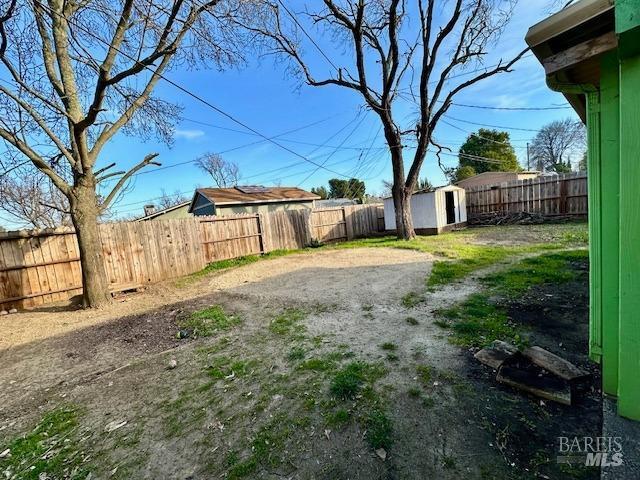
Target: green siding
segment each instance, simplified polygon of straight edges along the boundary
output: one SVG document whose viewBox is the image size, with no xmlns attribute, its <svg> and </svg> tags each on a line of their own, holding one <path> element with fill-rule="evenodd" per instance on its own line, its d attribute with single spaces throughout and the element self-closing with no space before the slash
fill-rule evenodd
<svg viewBox="0 0 640 480">
<path fill-rule="evenodd" d="M 620 59 L 620 173 L 620 268 L 620 278 L 619 365 L 618 410 L 620 415 L 640 420 L 640 206 L 639 194 L 640 184 L 640 56 Z"/>
<path fill-rule="evenodd" d="M 617 54 L 613 52 L 604 56 L 601 63 L 600 117 L 601 121 L 600 133 L 601 137 L 600 153 L 601 159 L 600 173 L 601 181 L 601 250 L 601 267 L 600 271 L 602 284 L 601 295 L 602 343 L 602 371 L 604 392 L 611 395 L 617 395 L 618 377 L 618 325 L 619 311 L 618 307 L 619 297 L 619 184 L 620 180 L 619 169 L 619 104 L 618 61 Z"/>
<path fill-rule="evenodd" d="M 601 235 L 602 229 L 601 218 L 602 214 L 601 191 L 601 146 L 600 123 L 600 96 L 598 91 L 587 93 L 588 160 L 589 245 L 590 253 L 590 339 L 589 343 L 591 359 L 600 363 L 602 351 L 602 279 L 601 275 L 602 259 Z"/>
</svg>

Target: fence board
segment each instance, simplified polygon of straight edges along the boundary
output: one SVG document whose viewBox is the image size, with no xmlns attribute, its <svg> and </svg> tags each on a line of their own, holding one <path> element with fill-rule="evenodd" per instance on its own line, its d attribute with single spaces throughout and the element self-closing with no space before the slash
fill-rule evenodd
<svg viewBox="0 0 640 480">
<path fill-rule="evenodd" d="M 547 176 L 511 182 L 507 182 L 497 185 L 472 187 L 466 190 L 467 215 L 471 218 L 475 215 L 490 213 L 496 214 L 526 212 L 547 215 L 570 215 L 583 216 L 588 214 L 587 189 L 587 178 L 585 173 L 573 173 L 554 176 Z"/>
<path fill-rule="evenodd" d="M 302 249 L 315 238 L 323 242 L 329 242 L 372 235 L 384 230 L 382 205 L 358 205 L 339 208 L 316 210 L 295 210 L 223 217 L 195 217 L 187 219 L 160 220 L 103 224 L 99 226 L 99 235 L 108 281 L 112 292 L 127 289 L 196 272 L 215 261 L 265 253 L 278 249 Z M 0 308 L 27 308 L 66 299 L 81 293 L 82 276 L 77 240 L 74 232 L 70 228 L 45 231 L 0 233 Z"/>
</svg>

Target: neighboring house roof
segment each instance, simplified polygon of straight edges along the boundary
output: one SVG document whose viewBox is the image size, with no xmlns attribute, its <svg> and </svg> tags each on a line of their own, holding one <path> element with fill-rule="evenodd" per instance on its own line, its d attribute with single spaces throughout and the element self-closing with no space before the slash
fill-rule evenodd
<svg viewBox="0 0 640 480">
<path fill-rule="evenodd" d="M 202 188 L 196 189 L 189 211 L 192 211 L 193 203 L 199 193 L 217 206 L 236 205 L 263 203 L 279 203 L 320 200 L 319 196 L 296 187 L 255 187 L 251 186 L 247 187 L 240 186 L 229 188 Z"/>
<path fill-rule="evenodd" d="M 347 198 L 336 198 L 334 199 L 322 199 L 315 202 L 316 207 L 335 207 L 355 205 L 358 203 L 356 200 Z"/>
<path fill-rule="evenodd" d="M 541 172 L 537 171 L 526 171 L 510 172 L 492 171 L 488 171 L 466 178 L 455 183 L 455 185 L 464 184 L 470 181 L 474 181 L 478 179 L 485 179 L 489 183 L 491 182 L 491 178 L 508 176 L 531 175 L 541 175 Z"/>
<path fill-rule="evenodd" d="M 142 221 L 152 219 L 170 212 L 190 205 L 191 201 L 190 200 L 172 206 L 161 210 L 156 211 L 149 215 L 136 219 L 136 221 Z"/>
</svg>

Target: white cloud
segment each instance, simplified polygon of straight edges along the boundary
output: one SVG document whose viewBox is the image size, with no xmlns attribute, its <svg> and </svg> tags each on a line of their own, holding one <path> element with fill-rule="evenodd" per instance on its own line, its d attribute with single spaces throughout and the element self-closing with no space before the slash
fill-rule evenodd
<svg viewBox="0 0 640 480">
<path fill-rule="evenodd" d="M 175 132 L 175 136 L 178 138 L 182 138 L 188 140 L 192 140 L 201 137 L 205 135 L 205 132 L 201 130 L 178 129 L 177 129 Z"/>
</svg>

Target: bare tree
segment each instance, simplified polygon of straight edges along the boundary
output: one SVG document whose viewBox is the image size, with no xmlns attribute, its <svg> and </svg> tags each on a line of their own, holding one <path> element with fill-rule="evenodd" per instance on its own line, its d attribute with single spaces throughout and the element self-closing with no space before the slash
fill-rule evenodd
<svg viewBox="0 0 640 480">
<path fill-rule="evenodd" d="M 541 128 L 531 143 L 530 148 L 530 153 L 538 169 L 561 173 L 571 171 L 571 164 L 572 158 L 582 158 L 586 149 L 586 133 L 584 125 L 579 121 L 569 118 L 562 120 L 554 121 Z"/>
<path fill-rule="evenodd" d="M 240 171 L 238 165 L 233 162 L 225 160 L 219 155 L 214 153 L 207 153 L 197 159 L 195 163 L 199 168 L 211 176 L 217 187 L 221 188 L 225 188 L 237 185 L 241 177 Z"/>
<path fill-rule="evenodd" d="M 178 190 L 177 190 L 172 194 L 168 194 L 165 189 L 161 189 L 161 197 L 157 200 L 157 204 L 159 209 L 165 209 L 185 202 L 190 199 Z"/>
<path fill-rule="evenodd" d="M 44 174 L 16 176 L 0 178 L 0 197 L 2 201 L 0 205 L 0 210 L 6 213 L 11 219 L 34 228 L 51 228 L 71 224 L 71 219 L 69 213 L 69 204 L 67 199 L 49 180 Z"/>
<path fill-rule="evenodd" d="M 271 15 L 243 20 L 243 24 L 266 40 L 269 51 L 288 59 L 292 68 L 308 85 L 320 87 L 332 85 L 352 90 L 360 95 L 365 105 L 379 117 L 388 146 L 393 170 L 393 194 L 398 238 L 410 239 L 415 236 L 409 204 L 430 144 L 442 151 L 433 135 L 438 123 L 458 93 L 487 78 L 510 69 L 525 53 L 526 49 L 481 71 L 466 71 L 469 67 L 482 66 L 482 60 L 499 37 L 510 19 L 514 2 L 494 0 L 456 0 L 448 3 L 429 0 L 323 0 L 321 9 L 305 14 L 314 24 L 327 29 L 337 42 L 336 55 L 333 60 L 323 51 L 325 58 L 334 70 L 331 75 L 319 78 L 313 73 L 311 65 L 300 48 L 301 22 L 279 1 L 270 5 Z M 401 125 L 393 111 L 399 99 L 415 103 L 416 117 L 409 125 Z M 339 67 L 343 45 L 348 45 L 353 58 L 352 65 Z M 405 172 L 404 153 L 407 143 L 415 141 L 408 172 Z M 469 73 L 465 80 L 454 80 L 461 71 Z"/>
<path fill-rule="evenodd" d="M 249 8 L 251 3 L 238 0 L 120 0 L 0 0 L 0 69 L 3 81 L 0 85 L 0 139 L 18 162 L 29 161 L 32 166 L 47 177 L 68 201 L 69 213 L 77 233 L 83 276 L 84 305 L 99 306 L 111 300 L 98 237 L 98 219 L 137 172 L 150 165 L 159 165 L 155 160 L 157 154 L 150 153 L 129 169 L 116 169 L 116 163 L 102 158 L 101 152 L 111 139 L 121 132 L 144 140 L 153 136 L 170 143 L 181 108 L 154 95 L 154 89 L 163 75 L 175 65 L 193 68 L 210 65 L 223 67 L 241 59 L 242 36 L 229 20 L 240 7 Z"/>
</svg>

